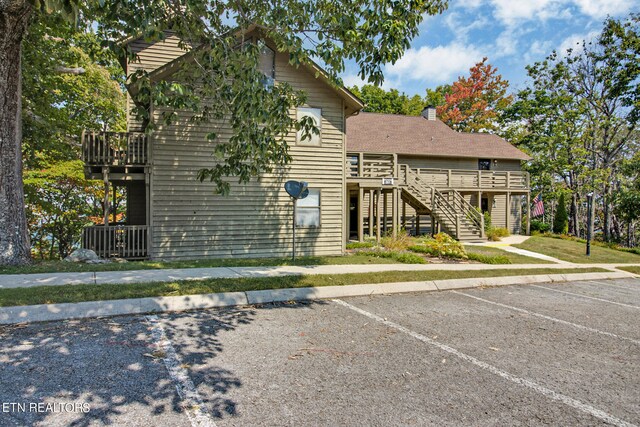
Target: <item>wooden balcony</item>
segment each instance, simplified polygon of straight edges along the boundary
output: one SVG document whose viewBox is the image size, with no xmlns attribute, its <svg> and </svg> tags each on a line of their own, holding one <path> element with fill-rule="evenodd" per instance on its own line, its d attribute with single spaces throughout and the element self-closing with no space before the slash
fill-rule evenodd
<svg viewBox="0 0 640 427">
<path fill-rule="evenodd" d="M 148 257 L 148 247 L 149 227 L 141 225 L 112 225 L 106 226 L 101 225 L 87 227 L 83 230 L 82 237 L 82 248 L 93 250 L 96 254 L 102 258 L 144 259 Z"/>
<path fill-rule="evenodd" d="M 504 171 L 482 170 L 413 168 L 420 176 L 421 180 L 426 184 L 440 190 L 454 189 L 458 191 L 520 191 L 525 192 L 530 189 L 529 174 L 523 171 Z M 382 182 L 382 178 L 394 178 L 394 185 L 402 185 L 406 183 L 405 171 L 407 166 L 398 163 L 396 154 L 389 154 L 347 153 L 347 181 L 357 184 L 379 186 Z"/>
<path fill-rule="evenodd" d="M 147 137 L 144 133 L 94 132 L 83 132 L 82 137 L 82 159 L 86 165 L 93 166 L 143 166 L 147 164 L 149 158 L 148 153 L 148 141 Z"/>
</svg>

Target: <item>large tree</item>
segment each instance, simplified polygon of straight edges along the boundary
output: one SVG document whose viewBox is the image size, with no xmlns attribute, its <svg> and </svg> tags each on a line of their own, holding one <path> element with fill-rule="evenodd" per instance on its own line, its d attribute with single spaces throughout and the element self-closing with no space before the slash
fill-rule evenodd
<svg viewBox="0 0 640 427">
<path fill-rule="evenodd" d="M 425 106 L 424 101 L 418 94 L 410 97 L 403 92 L 402 93 L 395 89 L 386 90 L 374 85 L 363 85 L 362 87 L 352 86 L 351 91 L 359 97 L 365 104 L 363 111 L 390 114 L 410 115 L 415 116 L 419 115 Z"/>
<path fill-rule="evenodd" d="M 546 176 L 553 175 L 552 185 L 565 187 L 572 191 L 570 218 L 570 231 L 578 235 L 585 215 L 579 215 L 580 209 L 585 214 L 584 203 L 587 193 L 593 193 L 601 221 L 604 240 L 620 239 L 620 229 L 614 215 L 615 192 L 625 180 L 622 164 L 639 149 L 638 140 L 640 60 L 639 15 L 630 15 L 628 19 L 621 21 L 606 19 L 602 33 L 595 40 L 583 42 L 579 48 L 552 54 L 545 60 L 527 68 L 531 81 L 530 86 L 518 93 L 517 100 L 506 115 L 511 119 L 512 133 L 523 146 L 534 155 L 533 165 L 539 166 Z"/>
<path fill-rule="evenodd" d="M 488 63 L 486 57 L 469 69 L 469 77 L 460 77 L 451 85 L 450 90 L 444 90 L 444 103 L 438 106 L 437 113 L 440 119 L 455 130 L 467 132 L 494 132 L 499 128 L 498 123 L 499 114 L 512 102 L 512 96 L 507 94 L 509 83 L 498 72 L 497 68 Z"/>
<path fill-rule="evenodd" d="M 95 16 L 102 37 L 109 41 L 122 60 L 133 59 L 126 46 L 118 43 L 123 37 L 142 36 L 149 40 L 160 40 L 169 28 L 188 46 L 194 47 L 188 64 L 176 81 L 151 85 L 146 74 L 140 71 L 128 79 L 139 95 L 135 99 L 139 114 L 153 127 L 153 119 L 148 115 L 151 104 L 169 109 L 164 118 L 170 122 L 175 115 L 170 110 L 191 110 L 195 120 L 227 120 L 233 131 L 231 138 L 221 141 L 215 133 L 208 136 L 217 143 L 215 151 L 221 161 L 215 166 L 200 172 L 200 178 L 213 180 L 221 193 L 229 192 L 228 176 L 236 176 L 243 183 L 290 160 L 284 137 L 294 128 L 304 128 L 305 133 L 314 130 L 312 120 L 304 119 L 299 122 L 289 117 L 289 110 L 305 100 L 305 95 L 286 84 L 266 85 L 258 67 L 259 44 L 238 42 L 246 30 L 255 29 L 274 42 L 279 50 L 289 52 L 290 63 L 296 67 L 316 60 L 324 65 L 330 79 L 337 82 L 346 60 L 354 60 L 358 66 L 360 77 L 373 84 L 381 84 L 383 80 L 382 66 L 398 60 L 417 34 L 424 15 L 441 13 L 447 6 L 446 0 L 358 0 L 347 2 L 336 0 L 247 1 L 221 2 L 209 0 L 179 1 L 118 0 L 110 2 L 90 2 L 91 18 Z M 29 252 L 21 172 L 21 142 L 20 67 L 21 45 L 34 9 L 73 12 L 74 0 L 0 0 L 0 106 L 0 264 L 15 264 L 29 262 Z"/>
</svg>

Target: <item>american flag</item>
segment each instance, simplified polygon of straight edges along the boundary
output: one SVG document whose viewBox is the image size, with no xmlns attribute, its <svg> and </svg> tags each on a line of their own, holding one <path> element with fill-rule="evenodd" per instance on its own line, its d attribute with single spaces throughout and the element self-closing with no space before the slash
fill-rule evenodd
<svg viewBox="0 0 640 427">
<path fill-rule="evenodd" d="M 540 193 L 534 198 L 533 202 L 534 206 L 532 212 L 532 218 L 540 216 L 544 214 L 544 205 L 541 197 L 541 193 Z"/>
</svg>

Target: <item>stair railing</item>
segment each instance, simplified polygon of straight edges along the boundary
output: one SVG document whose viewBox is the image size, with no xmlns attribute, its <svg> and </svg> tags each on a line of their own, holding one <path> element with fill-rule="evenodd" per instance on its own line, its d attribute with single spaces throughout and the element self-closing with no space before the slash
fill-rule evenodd
<svg viewBox="0 0 640 427">
<path fill-rule="evenodd" d="M 473 206 L 456 190 L 452 190 L 451 193 L 453 197 L 453 204 L 458 212 L 462 212 L 465 216 L 480 232 L 480 236 L 484 238 L 484 215 Z"/>
</svg>

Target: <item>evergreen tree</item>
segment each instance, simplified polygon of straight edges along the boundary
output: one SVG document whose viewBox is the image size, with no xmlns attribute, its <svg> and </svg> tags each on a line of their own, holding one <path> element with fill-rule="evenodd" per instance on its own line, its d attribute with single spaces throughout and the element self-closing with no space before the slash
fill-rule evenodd
<svg viewBox="0 0 640 427">
<path fill-rule="evenodd" d="M 553 232 L 557 234 L 566 234 L 568 231 L 568 214 L 567 214 L 565 198 L 564 194 L 561 194 L 558 203 L 556 214 L 553 221 Z"/>
</svg>

